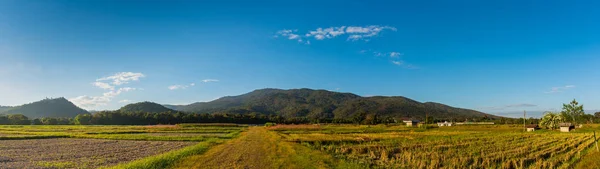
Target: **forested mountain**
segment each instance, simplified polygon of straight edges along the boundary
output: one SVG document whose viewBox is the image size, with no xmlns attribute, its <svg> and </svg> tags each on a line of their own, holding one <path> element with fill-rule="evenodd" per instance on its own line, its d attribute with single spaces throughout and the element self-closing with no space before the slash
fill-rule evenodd
<svg viewBox="0 0 600 169">
<path fill-rule="evenodd" d="M 155 103 L 145 101 L 147 102 L 141 102 L 137 103 L 129 104 L 119 109 L 119 111 L 124 112 L 136 112 L 153 113 L 168 112 L 170 111 L 175 112 L 175 110 L 167 108 L 165 106 Z"/>
<path fill-rule="evenodd" d="M 78 107 L 66 99 L 62 97 L 60 98 L 50 99 L 46 99 L 39 101 L 31 103 L 13 107 L 7 108 L 3 110 L 0 110 L 0 114 L 22 114 L 30 118 L 51 117 L 74 117 L 79 114 L 83 114 L 88 113 L 87 111 Z"/>
<path fill-rule="evenodd" d="M 301 89 L 282 90 L 278 89 L 261 89 L 242 95 L 225 97 L 209 102 L 200 102 L 187 105 L 168 105 L 168 107 L 187 112 L 207 113 L 247 114 L 251 113 L 273 115 L 278 115 L 285 118 L 333 119 L 342 119 L 350 121 L 353 119 L 363 119 L 368 116 L 379 118 L 409 118 L 424 119 L 426 115 L 435 119 L 458 120 L 463 120 L 469 118 L 499 118 L 495 116 L 472 110 L 451 107 L 443 104 L 430 102 L 422 103 L 401 96 L 389 97 L 378 96 L 372 97 L 362 97 L 354 94 L 334 92 L 323 90 Z"/>
</svg>

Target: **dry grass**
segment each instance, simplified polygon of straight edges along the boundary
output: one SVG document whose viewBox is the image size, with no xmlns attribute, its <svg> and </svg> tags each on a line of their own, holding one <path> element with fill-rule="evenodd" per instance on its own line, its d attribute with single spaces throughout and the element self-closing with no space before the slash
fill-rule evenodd
<svg viewBox="0 0 600 169">
<path fill-rule="evenodd" d="M 275 133 L 269 132 L 263 127 L 251 127 L 248 131 L 244 133 L 238 138 L 217 146 L 202 155 L 195 156 L 185 159 L 174 168 L 237 168 L 252 169 L 287 168 L 292 169 L 296 168 L 300 169 L 309 168 L 360 168 L 328 155 L 291 142 L 286 142 L 279 136 Z"/>
<path fill-rule="evenodd" d="M 306 145 L 314 149 L 323 151 L 348 160 L 360 163 L 368 164 L 372 167 L 393 168 L 569 168 L 577 164 L 593 143 L 593 133 L 562 133 L 551 131 L 540 131 L 532 133 L 523 132 L 519 126 L 498 125 L 484 126 L 466 126 L 439 128 L 427 130 L 394 126 L 335 126 L 323 126 L 319 129 L 310 128 L 303 130 L 296 126 L 291 130 L 277 130 L 285 139 Z"/>
</svg>

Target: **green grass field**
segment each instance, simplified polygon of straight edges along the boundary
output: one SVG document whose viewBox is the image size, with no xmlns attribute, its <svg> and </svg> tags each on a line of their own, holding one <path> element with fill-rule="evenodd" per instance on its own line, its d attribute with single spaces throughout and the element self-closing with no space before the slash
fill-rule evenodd
<svg viewBox="0 0 600 169">
<path fill-rule="evenodd" d="M 123 146 L 130 141 L 138 141 L 160 145 L 168 143 L 182 147 L 175 149 L 149 149 L 149 155 L 124 161 L 107 162 L 89 161 L 78 161 L 74 159 L 58 159 L 33 162 L 28 165 L 43 168 L 223 168 L 586 168 L 598 166 L 598 153 L 595 147 L 593 132 L 600 131 L 600 125 L 587 125 L 568 133 L 544 129 L 533 132 L 524 132 L 521 125 L 486 125 L 421 128 L 413 128 L 397 125 L 280 125 L 269 127 L 253 127 L 224 124 L 185 124 L 164 126 L 0 126 L 0 154 L 3 147 L 10 147 L 9 141 L 22 140 L 35 140 L 39 141 L 56 139 L 77 140 L 109 140 L 124 141 Z M 124 152 L 111 152 L 117 155 Z M 156 150 L 163 153 L 153 154 Z"/>
</svg>

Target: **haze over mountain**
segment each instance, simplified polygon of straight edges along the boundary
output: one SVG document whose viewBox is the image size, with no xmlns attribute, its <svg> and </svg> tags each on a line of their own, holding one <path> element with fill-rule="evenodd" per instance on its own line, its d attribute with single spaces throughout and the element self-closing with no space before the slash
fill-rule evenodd
<svg viewBox="0 0 600 169">
<path fill-rule="evenodd" d="M 361 115 L 376 115 L 382 117 L 411 118 L 417 118 L 422 119 L 427 115 L 439 119 L 455 119 L 490 117 L 499 117 L 477 111 L 467 109 L 457 108 L 438 103 L 428 102 L 423 103 L 407 98 L 399 96 L 387 97 L 381 96 L 367 97 L 363 97 L 350 93 L 341 93 L 324 90 L 302 89 L 292 89 L 288 90 L 274 89 L 261 89 L 237 96 L 229 96 L 208 102 L 199 102 L 188 105 L 164 105 L 167 107 L 186 112 L 213 113 L 256 113 L 272 115 L 279 115 L 285 117 L 332 118 L 337 118 L 346 119 Z"/>
<path fill-rule="evenodd" d="M 45 99 L 40 101 L 35 102 L 13 107 L 4 107 L 0 109 L 0 114 L 22 114 L 30 118 L 51 117 L 74 117 L 79 114 L 90 113 L 85 110 L 78 107 L 71 102 L 61 96 L 60 98 L 49 99 Z"/>
</svg>

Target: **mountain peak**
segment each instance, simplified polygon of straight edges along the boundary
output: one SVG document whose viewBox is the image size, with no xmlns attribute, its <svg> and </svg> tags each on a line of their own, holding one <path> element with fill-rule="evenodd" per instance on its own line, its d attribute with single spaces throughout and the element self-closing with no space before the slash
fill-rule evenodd
<svg viewBox="0 0 600 169">
<path fill-rule="evenodd" d="M 74 117 L 79 114 L 90 113 L 85 110 L 78 107 L 63 97 L 57 98 L 46 98 L 42 100 L 26 104 L 20 106 L 0 108 L 0 113 L 7 114 L 22 114 L 30 118 L 49 117 Z"/>
<path fill-rule="evenodd" d="M 153 102 L 145 101 L 143 102 L 141 102 L 129 104 L 119 109 L 119 111 L 124 112 L 144 112 L 157 113 L 162 112 L 175 111 L 164 106 Z"/>
</svg>

